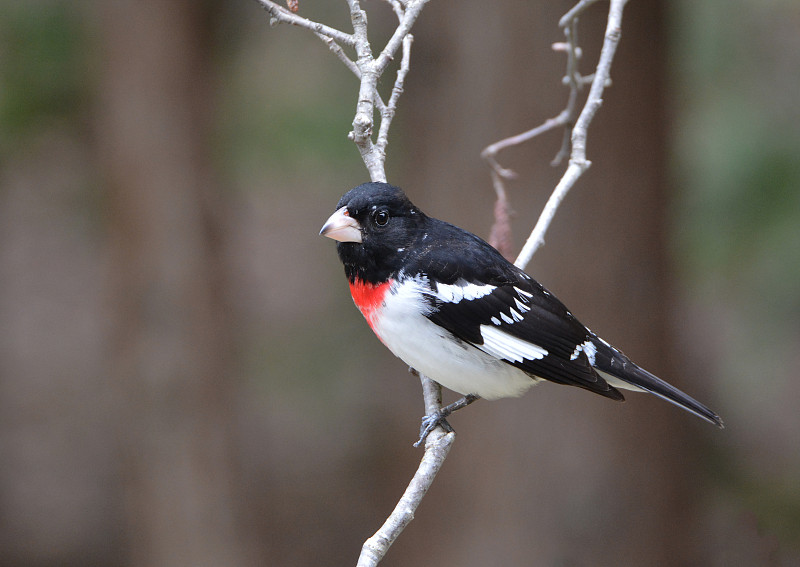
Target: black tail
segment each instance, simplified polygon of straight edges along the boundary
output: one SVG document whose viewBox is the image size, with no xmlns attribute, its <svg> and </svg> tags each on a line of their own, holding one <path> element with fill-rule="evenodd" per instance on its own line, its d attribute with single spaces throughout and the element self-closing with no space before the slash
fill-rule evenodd
<svg viewBox="0 0 800 567">
<path fill-rule="evenodd" d="M 649 392 L 686 410 L 719 427 L 724 428 L 723 421 L 715 412 L 678 389 L 635 364 L 621 352 L 598 338 L 594 338 L 593 342 L 597 348 L 594 364 L 595 368 L 602 373 L 604 378 L 614 386 L 625 388 L 639 389 Z"/>
</svg>

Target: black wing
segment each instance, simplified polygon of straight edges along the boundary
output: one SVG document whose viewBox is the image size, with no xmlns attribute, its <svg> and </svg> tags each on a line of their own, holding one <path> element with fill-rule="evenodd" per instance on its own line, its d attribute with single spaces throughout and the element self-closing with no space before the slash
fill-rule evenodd
<svg viewBox="0 0 800 567">
<path fill-rule="evenodd" d="M 484 296 L 453 302 L 441 300 L 441 295 L 451 296 L 450 288 L 443 294 L 437 289 L 432 294 L 432 299 L 437 308 L 427 316 L 430 320 L 446 329 L 459 338 L 534 376 L 565 385 L 577 386 L 616 400 L 624 399 L 621 393 L 611 386 L 595 372 L 581 346 L 590 340 L 591 333 L 570 314 L 563 305 L 533 279 L 523 279 L 511 284 L 498 285 Z"/>
<path fill-rule="evenodd" d="M 582 347 L 593 336 L 566 308 L 560 301 L 529 276 L 504 259 L 494 248 L 472 234 L 442 222 L 430 248 L 421 247 L 417 261 L 408 267 L 416 273 L 427 275 L 431 283 L 430 301 L 433 309 L 428 318 L 462 340 L 501 359 L 533 376 L 561 384 L 577 386 L 616 400 L 624 400 L 622 394 L 606 382 L 592 367 Z"/>
</svg>

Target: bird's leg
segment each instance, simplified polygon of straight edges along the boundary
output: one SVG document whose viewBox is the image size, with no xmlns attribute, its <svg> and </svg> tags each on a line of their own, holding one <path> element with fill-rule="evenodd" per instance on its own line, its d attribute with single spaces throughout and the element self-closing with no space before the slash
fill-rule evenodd
<svg viewBox="0 0 800 567">
<path fill-rule="evenodd" d="M 413 445 L 418 448 L 425 440 L 432 430 L 441 425 L 448 433 L 453 431 L 446 418 L 455 411 L 463 408 L 467 406 L 480 398 L 480 396 L 473 394 L 469 394 L 448 405 L 441 408 L 435 412 L 422 418 L 422 422 L 420 430 L 420 439 Z"/>
</svg>

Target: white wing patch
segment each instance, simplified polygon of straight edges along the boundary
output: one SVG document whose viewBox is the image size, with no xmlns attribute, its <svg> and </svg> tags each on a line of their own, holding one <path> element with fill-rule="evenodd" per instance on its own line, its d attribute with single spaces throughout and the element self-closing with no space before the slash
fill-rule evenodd
<svg viewBox="0 0 800 567">
<path fill-rule="evenodd" d="M 571 361 L 577 359 L 581 352 L 585 353 L 589 361 L 590 365 L 595 366 L 595 359 L 597 350 L 596 346 L 592 343 L 591 339 L 588 339 L 582 343 L 577 345 L 570 358 Z"/>
<path fill-rule="evenodd" d="M 521 302 L 520 300 L 515 297 L 514 300 L 518 310 L 522 313 L 524 313 L 530 310 L 530 307 Z"/>
<path fill-rule="evenodd" d="M 455 284 L 442 284 L 438 283 L 436 287 L 437 294 L 443 302 L 458 303 L 463 300 L 471 301 L 480 298 L 493 292 L 497 287 L 486 284 L 482 285 L 467 283 L 463 285 Z"/>
<path fill-rule="evenodd" d="M 514 287 L 514 288 L 520 296 L 521 297 L 532 298 L 533 296 L 532 294 L 515 286 Z"/>
<path fill-rule="evenodd" d="M 483 340 L 483 345 L 475 345 L 488 354 L 498 358 L 514 362 L 521 362 L 525 359 L 530 360 L 537 360 L 541 359 L 548 354 L 547 350 L 534 344 L 515 337 L 507 333 L 496 327 L 488 325 L 481 325 L 480 330 Z"/>
</svg>

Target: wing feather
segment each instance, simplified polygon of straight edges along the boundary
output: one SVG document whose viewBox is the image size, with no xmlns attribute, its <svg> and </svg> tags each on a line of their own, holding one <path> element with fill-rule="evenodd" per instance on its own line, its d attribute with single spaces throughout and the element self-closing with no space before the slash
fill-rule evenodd
<svg viewBox="0 0 800 567">
<path fill-rule="evenodd" d="M 430 320 L 446 329 L 462 340 L 536 377 L 562 384 L 581 387 L 613 399 L 623 399 L 622 395 L 605 381 L 592 367 L 586 354 L 581 351 L 576 352 L 576 346 L 585 342 L 591 335 L 552 294 L 546 293 L 539 283 L 525 277 L 496 287 L 489 293 L 470 300 L 463 299 L 457 303 L 438 300 L 433 292 L 434 310 L 427 316 Z"/>
</svg>

